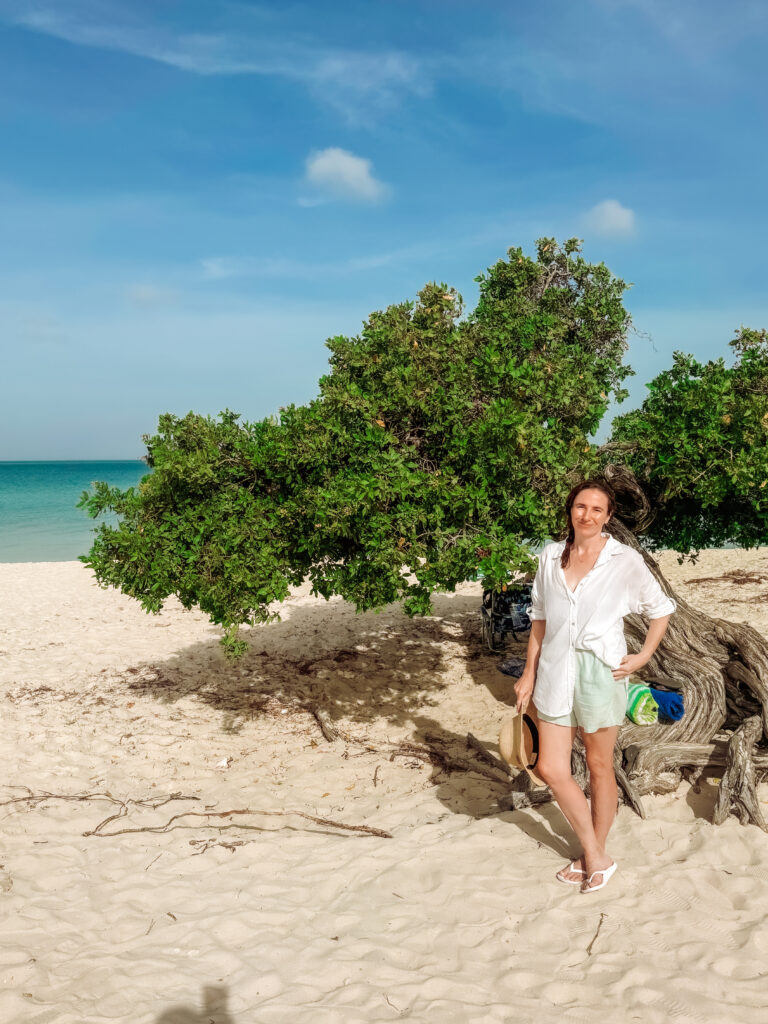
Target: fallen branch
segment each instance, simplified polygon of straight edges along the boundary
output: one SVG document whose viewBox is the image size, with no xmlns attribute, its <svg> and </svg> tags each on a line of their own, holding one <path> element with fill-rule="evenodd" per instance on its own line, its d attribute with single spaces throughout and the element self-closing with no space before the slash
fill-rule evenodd
<svg viewBox="0 0 768 1024">
<path fill-rule="evenodd" d="M 316 705 L 312 705 L 309 709 L 317 722 L 324 737 L 328 742 L 332 742 L 339 738 L 339 732 L 331 723 L 328 713 Z"/>
<path fill-rule="evenodd" d="M 381 838 L 392 838 L 391 833 L 365 825 L 351 825 L 313 816 L 300 811 L 254 810 L 248 808 L 219 812 L 185 812 L 174 816 L 162 826 L 146 826 L 105 831 L 106 827 L 114 821 L 127 815 L 130 807 L 141 807 L 155 810 L 174 800 L 200 800 L 199 796 L 186 796 L 180 793 L 174 793 L 159 800 L 129 798 L 121 801 L 109 792 L 75 794 L 37 793 L 28 790 L 28 795 L 0 802 L 0 807 L 24 802 L 36 805 L 50 799 L 78 802 L 96 800 L 106 800 L 119 806 L 119 810 L 102 821 L 93 829 L 82 833 L 84 837 L 94 836 L 105 837 L 141 832 L 152 833 L 169 832 L 174 822 L 187 817 L 220 818 L 234 815 L 295 816 L 301 817 L 316 824 L 350 832 L 372 835 Z M 225 826 L 211 825 L 207 827 L 222 829 L 236 827 L 258 830 L 258 826 L 233 823 Z"/>
<path fill-rule="evenodd" d="M 0 807 L 20 803 L 28 803 L 34 806 L 51 799 L 75 802 L 95 800 L 106 800 L 125 809 L 112 816 L 112 818 L 120 817 L 127 812 L 128 805 L 150 808 L 154 810 L 172 801 L 179 800 L 188 800 L 199 801 L 199 796 L 184 795 L 180 792 L 174 793 L 160 800 L 130 798 L 124 801 L 117 798 L 107 791 L 102 793 L 60 794 L 48 792 L 34 793 L 26 787 L 21 787 L 28 790 L 28 795 L 14 798 L 0 802 Z"/>
<path fill-rule="evenodd" d="M 258 810 L 244 808 L 218 812 L 184 812 L 174 816 L 162 826 L 145 826 L 114 830 L 108 832 L 100 831 L 115 815 L 101 823 L 94 829 L 83 833 L 84 836 L 110 837 L 124 834 L 141 833 L 164 833 L 172 830 L 174 822 L 190 817 L 211 818 L 228 818 L 234 815 L 254 815 L 287 817 L 298 816 L 316 824 L 346 831 L 371 835 L 381 838 L 392 838 L 391 833 L 365 825 L 351 825 L 313 816 L 300 811 Z M 210 825 L 206 827 L 222 830 L 235 827 L 243 829 L 265 831 L 258 826 L 236 823 L 231 823 L 223 826 Z"/>
<path fill-rule="evenodd" d="M 452 770 L 476 773 L 498 784 L 504 784 L 508 783 L 508 778 L 500 779 L 497 774 L 493 774 L 482 766 L 462 758 L 453 757 L 429 747 L 404 742 L 399 744 L 390 752 L 390 761 L 399 756 L 416 758 L 425 762 L 437 766 L 446 771 Z"/>
</svg>

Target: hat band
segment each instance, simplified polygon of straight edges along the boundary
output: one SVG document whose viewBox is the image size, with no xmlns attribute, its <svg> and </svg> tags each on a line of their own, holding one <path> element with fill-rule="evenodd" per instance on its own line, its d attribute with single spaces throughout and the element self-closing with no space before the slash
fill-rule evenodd
<svg viewBox="0 0 768 1024">
<path fill-rule="evenodd" d="M 526 766 L 529 768 L 534 768 L 538 760 L 539 746 L 539 736 L 537 726 L 533 718 L 532 718 L 525 713 L 523 717 L 528 725 L 531 734 L 533 761 Z"/>
</svg>

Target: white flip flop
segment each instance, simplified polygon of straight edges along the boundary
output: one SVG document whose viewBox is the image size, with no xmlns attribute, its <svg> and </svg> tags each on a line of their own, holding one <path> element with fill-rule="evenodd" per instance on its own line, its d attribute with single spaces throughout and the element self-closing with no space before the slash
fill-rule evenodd
<svg viewBox="0 0 768 1024">
<path fill-rule="evenodd" d="M 565 871 L 570 871 L 586 876 L 586 871 L 575 868 L 575 861 L 570 863 L 568 867 L 556 872 L 555 879 L 563 884 L 572 885 L 579 885 L 583 884 L 584 879 L 567 879 L 560 876 Z"/>
<path fill-rule="evenodd" d="M 614 862 L 610 866 L 604 869 L 600 869 L 593 872 L 585 881 L 582 885 L 586 884 L 589 888 L 579 888 L 580 894 L 586 894 L 600 890 L 606 885 L 615 872 L 618 864 Z M 603 879 L 598 885 L 590 886 L 589 884 L 594 877 L 599 874 L 603 874 Z"/>
</svg>

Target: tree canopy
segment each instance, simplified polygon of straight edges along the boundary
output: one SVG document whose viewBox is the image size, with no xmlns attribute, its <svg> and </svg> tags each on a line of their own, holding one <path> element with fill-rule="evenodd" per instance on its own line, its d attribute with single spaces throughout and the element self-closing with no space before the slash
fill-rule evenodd
<svg viewBox="0 0 768 1024">
<path fill-rule="evenodd" d="M 649 544 L 684 550 L 727 541 L 751 545 L 767 537 L 768 347 L 764 333 L 740 332 L 735 367 L 676 354 L 674 366 L 652 382 L 643 407 L 617 419 L 610 443 L 601 447 L 591 440 L 611 402 L 627 396 L 622 383 L 632 371 L 623 363 L 631 321 L 622 301 L 627 285 L 604 266 L 584 260 L 577 240 L 541 239 L 534 259 L 517 248 L 480 276 L 476 309 L 464 316 L 461 296 L 444 284 L 428 284 L 410 301 L 370 314 L 358 336 L 330 338 L 330 371 L 320 380 L 318 397 L 305 406 L 287 406 L 276 416 L 250 424 L 228 411 L 217 417 L 162 415 L 156 435 L 145 437 L 150 472 L 137 487 L 122 491 L 100 482 L 80 500 L 93 516 L 114 511 L 119 525 L 100 524 L 90 553 L 82 558 L 103 585 L 115 585 L 154 612 L 173 594 L 187 607 L 198 606 L 225 629 L 225 645 L 232 654 L 241 650 L 237 625 L 268 621 L 272 605 L 308 576 L 318 594 L 343 596 L 362 611 L 400 600 L 407 614 L 428 614 L 431 594 L 481 574 L 487 585 L 498 586 L 513 572 L 533 570 L 535 545 L 558 533 L 564 498 L 575 480 L 595 472 L 617 453 L 633 469 L 658 512 L 648 532 Z"/>
<path fill-rule="evenodd" d="M 647 385 L 649 393 L 641 408 L 615 418 L 611 443 L 607 448 L 633 469 L 656 514 L 643 537 L 651 549 L 668 548 L 685 554 L 728 544 L 749 548 L 768 541 L 768 340 L 765 332 L 742 328 L 730 345 L 737 357 L 731 367 L 722 358 L 703 363 L 681 352 L 675 352 L 672 366 Z"/>
</svg>

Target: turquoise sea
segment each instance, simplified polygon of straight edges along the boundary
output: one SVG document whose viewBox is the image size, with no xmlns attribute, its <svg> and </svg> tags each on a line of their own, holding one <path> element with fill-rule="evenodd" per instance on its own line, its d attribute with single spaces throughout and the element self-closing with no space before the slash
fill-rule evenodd
<svg viewBox="0 0 768 1024">
<path fill-rule="evenodd" d="M 81 495 L 94 481 L 101 480 L 122 488 L 137 484 L 150 470 L 141 460 L 114 461 L 0 462 L 0 562 L 72 561 L 88 551 L 97 521 L 90 519 L 85 511 L 76 507 Z"/>
</svg>

